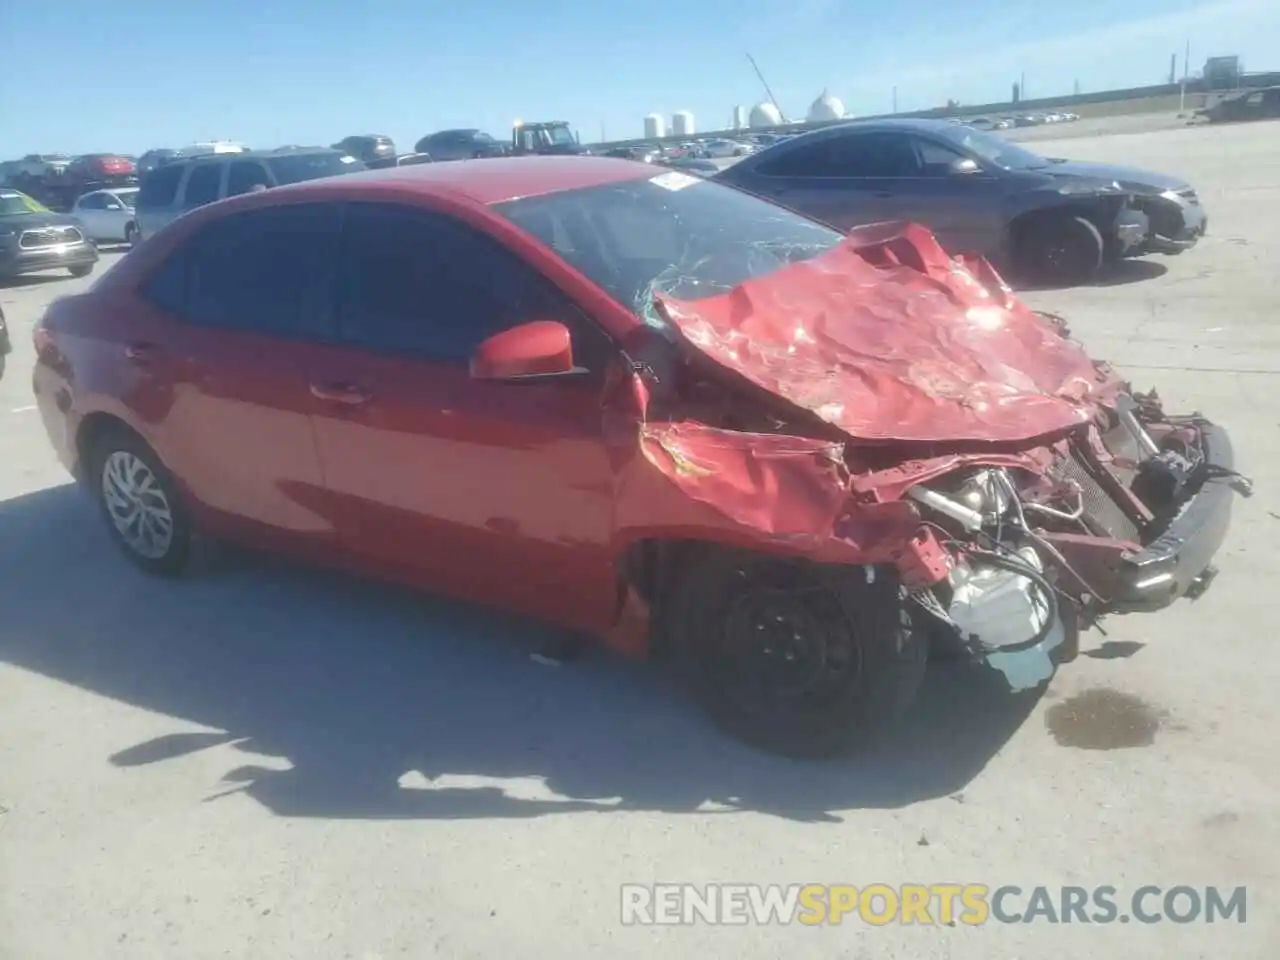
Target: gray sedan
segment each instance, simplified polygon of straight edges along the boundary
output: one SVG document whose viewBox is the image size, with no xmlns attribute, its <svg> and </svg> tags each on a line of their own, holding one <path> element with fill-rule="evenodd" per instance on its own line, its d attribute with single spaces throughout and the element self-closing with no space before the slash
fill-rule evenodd
<svg viewBox="0 0 1280 960">
<path fill-rule="evenodd" d="M 1123 256 L 1180 252 L 1197 243 L 1207 223 L 1196 192 L 1183 180 L 1158 173 L 1042 157 L 995 135 L 941 120 L 856 121 L 811 132 L 745 157 L 713 178 L 774 201 L 842 229 L 880 221 L 911 220 L 928 226 L 951 253 L 981 254 L 1018 279 L 1057 285 L 1087 282 L 1108 262 Z"/>
<path fill-rule="evenodd" d="M 135 208 L 139 187 L 122 187 L 115 189 L 102 189 L 83 194 L 76 201 L 71 214 L 83 224 L 86 237 L 96 243 L 135 243 L 137 235 L 137 226 Z"/>
</svg>

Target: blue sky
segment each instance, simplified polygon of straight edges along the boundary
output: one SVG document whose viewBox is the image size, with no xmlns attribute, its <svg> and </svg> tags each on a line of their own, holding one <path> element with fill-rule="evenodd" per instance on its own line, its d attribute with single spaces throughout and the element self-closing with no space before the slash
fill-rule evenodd
<svg viewBox="0 0 1280 960">
<path fill-rule="evenodd" d="M 589 140 L 641 136 L 644 114 L 691 110 L 700 130 L 727 127 L 734 104 L 750 105 L 764 96 L 744 54 L 752 52 L 787 114 L 799 116 L 825 87 L 858 114 L 889 112 L 896 85 L 899 110 L 920 109 L 954 98 L 971 104 L 1007 98 L 1011 83 L 1025 72 L 1030 97 L 1070 93 L 1077 80 L 1084 91 L 1162 82 L 1172 55 L 1190 38 L 1193 69 L 1209 55 L 1239 54 L 1248 70 L 1280 69 L 1280 0 L 1075 0 L 1044 5 L 1028 0 L 913 0 L 909 3 L 855 3 L 850 0 L 480 0 L 449 3 L 412 0 L 161 0 L 14 2 L 0 16 L 0 160 L 35 152 L 141 151 L 211 138 L 235 139 L 263 147 L 287 143 L 329 143 L 349 133 L 386 132 L 405 149 L 426 132 L 452 126 L 478 126 L 505 138 L 513 119 L 567 119 Z"/>
</svg>

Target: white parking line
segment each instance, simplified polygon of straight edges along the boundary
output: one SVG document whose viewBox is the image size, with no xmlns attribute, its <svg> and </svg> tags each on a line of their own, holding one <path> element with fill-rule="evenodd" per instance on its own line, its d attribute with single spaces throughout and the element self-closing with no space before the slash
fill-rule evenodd
<svg viewBox="0 0 1280 960">
<path fill-rule="evenodd" d="M 18 407 L 10 409 L 10 413 L 17 413 L 33 411 L 37 409 L 37 405 L 30 405 L 26 406 Z"/>
</svg>

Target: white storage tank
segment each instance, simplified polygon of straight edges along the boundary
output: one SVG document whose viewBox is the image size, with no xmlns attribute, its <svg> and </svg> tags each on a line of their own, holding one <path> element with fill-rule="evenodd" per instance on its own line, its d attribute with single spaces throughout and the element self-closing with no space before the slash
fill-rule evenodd
<svg viewBox="0 0 1280 960">
<path fill-rule="evenodd" d="M 665 137 L 665 118 L 659 114 L 654 113 L 647 115 L 644 119 L 644 136 L 648 139 L 653 139 Z"/>
<path fill-rule="evenodd" d="M 808 117 L 808 122 L 819 122 L 839 120 L 845 117 L 846 113 L 843 103 L 825 90 L 812 104 L 809 110 Z"/>
<path fill-rule="evenodd" d="M 749 117 L 749 124 L 751 128 L 766 128 L 780 125 L 784 122 L 779 110 L 774 104 L 767 102 L 757 104 L 751 109 Z"/>
<path fill-rule="evenodd" d="M 746 107 L 742 105 L 734 106 L 733 113 L 732 128 L 740 130 L 748 127 L 748 111 Z"/>
<path fill-rule="evenodd" d="M 694 117 L 692 113 L 688 111 L 677 111 L 672 118 L 672 134 L 679 136 L 692 136 L 695 132 Z"/>
</svg>

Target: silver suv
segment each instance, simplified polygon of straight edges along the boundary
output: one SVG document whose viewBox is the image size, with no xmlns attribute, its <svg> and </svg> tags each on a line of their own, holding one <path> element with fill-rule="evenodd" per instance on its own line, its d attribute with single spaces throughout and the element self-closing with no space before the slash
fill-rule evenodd
<svg viewBox="0 0 1280 960">
<path fill-rule="evenodd" d="M 367 169 L 363 162 L 339 151 L 320 147 L 290 147 L 272 151 L 209 154 L 191 157 L 163 165 L 144 175 L 136 201 L 137 242 L 153 234 L 184 213 L 222 199 L 263 189 Z"/>
</svg>

